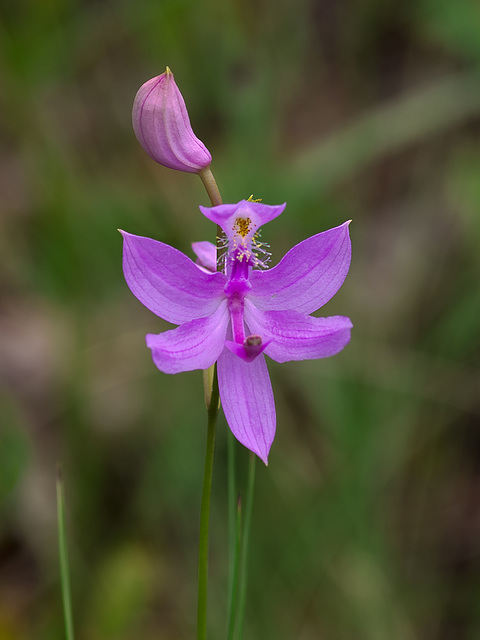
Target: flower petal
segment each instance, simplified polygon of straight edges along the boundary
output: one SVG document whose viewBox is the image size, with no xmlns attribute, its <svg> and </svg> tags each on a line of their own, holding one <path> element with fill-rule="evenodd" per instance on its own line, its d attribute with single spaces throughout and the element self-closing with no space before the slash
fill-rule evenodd
<svg viewBox="0 0 480 640">
<path fill-rule="evenodd" d="M 267 205 L 262 203 L 246 200 L 242 200 L 235 204 L 224 204 L 211 207 L 199 206 L 200 210 L 208 219 L 222 227 L 228 238 L 232 238 L 232 230 L 235 219 L 241 217 L 250 219 L 252 223 L 252 229 L 258 230 L 263 225 L 280 215 L 286 207 L 286 203 L 279 205 Z"/>
<path fill-rule="evenodd" d="M 247 363 L 225 348 L 217 361 L 220 396 L 226 420 L 232 432 L 238 441 L 257 455 L 267 464 L 269 451 L 275 435 L 276 419 L 273 393 L 266 363 L 263 355 L 259 355 L 253 362 Z"/>
<path fill-rule="evenodd" d="M 336 293 L 344 281 L 350 265 L 351 255 L 351 247 L 348 229 L 349 221 L 342 225 L 311 237 L 293 247 L 276 266 L 266 271 L 253 271 L 251 275 L 252 292 L 249 297 L 253 300 L 257 308 L 264 310 L 295 310 L 301 313 L 309 314 L 321 307 Z"/>
<path fill-rule="evenodd" d="M 263 342 L 261 336 L 255 335 L 250 335 L 240 344 L 236 342 L 228 340 L 225 341 L 225 346 L 233 353 L 246 362 L 251 362 L 263 352 L 271 341 Z"/>
<path fill-rule="evenodd" d="M 265 349 L 265 353 L 274 360 L 278 362 L 313 359 L 328 357 L 336 354 L 342 350 L 350 340 L 352 324 L 349 318 L 341 316 L 333 316 L 322 318 L 307 316 L 294 311 L 270 311 L 264 312 L 255 308 L 252 303 L 246 301 L 245 308 L 245 320 L 250 330 L 260 335 L 264 341 L 271 341 Z"/>
<path fill-rule="evenodd" d="M 210 272 L 215 272 L 217 269 L 217 249 L 215 245 L 208 241 L 200 241 L 198 242 L 193 242 L 191 246 L 197 258 L 196 264 Z"/>
<path fill-rule="evenodd" d="M 206 273 L 201 270 L 184 254 L 170 246 L 152 239 L 134 235 L 121 231 L 124 238 L 123 267 L 126 281 L 131 291 L 149 310 L 169 322 L 179 324 L 211 315 L 218 307 L 223 297 L 223 290 L 225 283 L 225 276 L 220 273 Z"/>
<path fill-rule="evenodd" d="M 206 318 L 196 319 L 184 324 L 177 328 L 160 334 L 147 334 L 146 339 L 147 347 L 152 350 L 152 357 L 156 366 L 165 373 L 172 374 L 199 369 L 208 369 L 218 358 L 223 349 L 229 319 L 227 302 L 223 301 L 214 314 Z"/>
</svg>

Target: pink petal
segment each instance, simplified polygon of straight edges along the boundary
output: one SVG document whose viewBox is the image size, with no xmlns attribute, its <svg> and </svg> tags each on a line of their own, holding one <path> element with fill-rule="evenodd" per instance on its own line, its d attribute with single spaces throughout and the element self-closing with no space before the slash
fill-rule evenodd
<svg viewBox="0 0 480 640">
<path fill-rule="evenodd" d="M 274 438 L 276 425 L 276 417 L 273 393 L 264 355 L 259 355 L 253 362 L 247 363 L 227 349 L 224 349 L 217 362 L 219 388 L 222 405 L 227 422 L 232 432 L 238 441 L 257 455 L 267 464 L 269 451 Z"/>
<path fill-rule="evenodd" d="M 246 200 L 242 200 L 235 204 L 224 204 L 211 207 L 206 207 L 200 206 L 200 211 L 211 221 L 221 226 L 229 239 L 232 235 L 232 225 L 236 218 L 241 217 L 250 218 L 254 228 L 258 230 L 261 226 L 272 220 L 281 214 L 286 207 L 286 203 L 279 205 L 268 205 L 261 203 Z"/>
<path fill-rule="evenodd" d="M 152 239 L 134 235 L 121 231 L 124 238 L 123 267 L 126 281 L 131 291 L 149 310 L 169 322 L 179 324 L 211 315 L 218 307 L 224 297 L 223 290 L 225 283 L 225 276 L 220 273 L 206 273 L 201 270 L 184 254 L 170 246 Z"/>
<path fill-rule="evenodd" d="M 265 350 L 270 341 L 264 342 L 260 336 L 256 335 L 250 335 L 244 340 L 242 344 L 228 340 L 225 341 L 225 346 L 233 353 L 246 362 L 251 362 Z"/>
<path fill-rule="evenodd" d="M 277 362 L 323 358 L 334 355 L 341 351 L 350 340 L 352 324 L 349 318 L 341 316 L 332 316 L 324 318 L 303 315 L 294 311 L 270 311 L 264 312 L 255 308 L 251 302 L 245 302 L 245 320 L 250 330 L 260 335 L 264 341 L 270 341 L 265 350 L 266 354 Z"/>
<path fill-rule="evenodd" d="M 157 335 L 153 334 L 147 334 L 146 339 L 147 346 L 152 350 L 152 357 L 156 366 L 165 373 L 172 374 L 199 369 L 208 369 L 218 358 L 224 347 L 224 342 L 229 320 L 227 302 L 224 300 L 212 316 L 194 320 L 184 324 L 177 328 Z"/>
<path fill-rule="evenodd" d="M 208 241 L 192 242 L 192 248 L 197 258 L 196 264 L 204 268 L 210 272 L 215 272 L 217 269 L 217 249 L 215 245 Z"/>
<path fill-rule="evenodd" d="M 336 293 L 344 281 L 350 265 L 351 255 L 351 247 L 348 229 L 349 221 L 342 225 L 311 237 L 293 247 L 276 266 L 266 271 L 253 271 L 251 275 L 252 293 L 250 297 L 257 308 L 264 310 L 292 310 L 309 314 L 321 307 Z"/>
</svg>

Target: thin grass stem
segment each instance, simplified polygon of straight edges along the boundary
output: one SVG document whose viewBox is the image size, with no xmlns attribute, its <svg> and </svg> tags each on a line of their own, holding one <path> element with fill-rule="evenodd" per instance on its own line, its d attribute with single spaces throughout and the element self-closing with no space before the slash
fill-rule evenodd
<svg viewBox="0 0 480 640">
<path fill-rule="evenodd" d="M 66 534 L 64 486 L 61 467 L 57 468 L 56 492 L 57 498 L 57 512 L 60 566 L 61 586 L 65 624 L 66 640 L 74 640 L 73 620 L 72 613 L 70 585 L 69 567 Z"/>
</svg>

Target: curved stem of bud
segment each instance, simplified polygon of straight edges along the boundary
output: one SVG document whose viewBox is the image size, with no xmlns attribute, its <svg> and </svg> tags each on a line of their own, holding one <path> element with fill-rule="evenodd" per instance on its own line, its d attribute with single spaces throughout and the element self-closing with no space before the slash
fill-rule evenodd
<svg viewBox="0 0 480 640">
<path fill-rule="evenodd" d="M 223 203 L 216 181 L 209 165 L 198 172 L 198 174 L 203 183 L 207 193 L 210 199 L 212 206 L 216 206 Z"/>
</svg>

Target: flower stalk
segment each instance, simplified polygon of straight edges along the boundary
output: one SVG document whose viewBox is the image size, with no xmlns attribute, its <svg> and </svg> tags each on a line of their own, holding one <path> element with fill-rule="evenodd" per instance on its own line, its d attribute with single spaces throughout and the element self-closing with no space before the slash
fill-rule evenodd
<svg viewBox="0 0 480 640">
<path fill-rule="evenodd" d="M 206 448 L 200 522 L 199 549 L 197 622 L 197 640 L 206 640 L 207 620 L 208 574 L 209 523 L 215 440 L 216 425 L 220 404 L 216 362 L 210 368 L 203 371 L 204 392 L 208 415 L 207 443 Z M 206 167 L 198 173 L 204 185 L 212 205 L 221 204 L 222 200 L 214 177 L 210 167 Z M 217 226 L 217 252 L 220 240 Z"/>
<path fill-rule="evenodd" d="M 211 400 L 208 410 L 208 421 L 207 438 L 202 495 L 200 522 L 199 547 L 198 578 L 197 635 L 197 640 L 206 640 L 207 634 L 207 597 L 208 575 L 208 553 L 210 509 L 216 428 L 219 406 L 218 378 L 215 369 Z"/>
<path fill-rule="evenodd" d="M 203 183 L 207 193 L 210 199 L 212 206 L 214 206 L 222 204 L 222 200 L 216 181 L 209 165 L 198 172 L 198 174 Z"/>
</svg>

